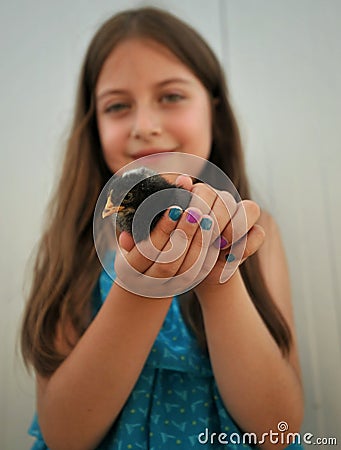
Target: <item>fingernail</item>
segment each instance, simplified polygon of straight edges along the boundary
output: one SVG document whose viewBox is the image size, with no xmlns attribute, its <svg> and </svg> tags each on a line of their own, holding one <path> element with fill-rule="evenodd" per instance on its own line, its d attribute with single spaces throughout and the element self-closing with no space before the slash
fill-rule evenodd
<svg viewBox="0 0 341 450">
<path fill-rule="evenodd" d="M 228 263 L 229 263 L 233 262 L 236 258 L 235 255 L 234 255 L 231 253 L 229 253 L 225 258 Z"/>
<path fill-rule="evenodd" d="M 216 239 L 215 244 L 216 248 L 220 248 L 221 249 L 225 248 L 228 244 L 228 241 L 222 236 L 220 236 Z"/>
<path fill-rule="evenodd" d="M 200 227 L 204 230 L 210 230 L 212 226 L 212 220 L 209 218 L 203 218 L 200 223 Z"/>
<path fill-rule="evenodd" d="M 187 212 L 187 216 L 186 218 L 187 222 L 188 222 L 193 224 L 198 222 L 200 218 L 201 214 L 194 210 L 188 210 Z"/>
<path fill-rule="evenodd" d="M 181 217 L 182 213 L 183 212 L 181 208 L 176 207 L 172 207 L 169 211 L 169 213 L 168 214 L 171 220 L 176 221 Z"/>
</svg>

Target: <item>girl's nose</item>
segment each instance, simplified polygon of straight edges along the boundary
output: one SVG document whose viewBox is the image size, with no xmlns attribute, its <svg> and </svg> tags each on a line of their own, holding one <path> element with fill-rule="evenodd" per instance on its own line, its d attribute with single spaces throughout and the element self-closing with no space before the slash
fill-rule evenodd
<svg viewBox="0 0 341 450">
<path fill-rule="evenodd" d="M 151 107 L 138 107 L 135 112 L 134 120 L 132 124 L 131 135 L 132 138 L 137 139 L 147 140 L 153 137 L 159 136 L 162 132 L 160 120 L 156 111 L 153 111 Z"/>
</svg>

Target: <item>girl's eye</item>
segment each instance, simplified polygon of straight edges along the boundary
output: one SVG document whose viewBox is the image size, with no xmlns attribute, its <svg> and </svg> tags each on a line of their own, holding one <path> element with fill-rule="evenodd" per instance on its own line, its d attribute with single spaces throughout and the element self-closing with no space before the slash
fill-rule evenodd
<svg viewBox="0 0 341 450">
<path fill-rule="evenodd" d="M 125 103 L 114 103 L 105 108 L 105 112 L 108 113 L 112 113 L 110 112 L 116 113 L 121 112 L 129 108 L 129 104 Z"/>
<path fill-rule="evenodd" d="M 176 103 L 184 99 L 184 96 L 181 95 L 176 93 L 169 93 L 171 94 L 166 94 L 162 96 L 161 101 L 163 103 Z"/>
</svg>

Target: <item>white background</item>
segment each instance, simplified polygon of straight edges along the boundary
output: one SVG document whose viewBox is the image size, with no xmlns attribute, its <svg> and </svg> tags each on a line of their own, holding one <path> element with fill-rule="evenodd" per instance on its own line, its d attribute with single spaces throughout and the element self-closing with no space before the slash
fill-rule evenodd
<svg viewBox="0 0 341 450">
<path fill-rule="evenodd" d="M 341 285 L 340 242 L 337 235 L 341 227 L 340 201 L 341 123 L 341 2 L 337 0 L 174 0 L 153 2 L 154 5 L 166 7 L 194 25 L 215 49 L 226 70 L 233 103 L 240 125 L 255 198 L 278 219 L 288 256 L 305 389 L 306 414 L 303 430 L 319 436 L 336 436 L 341 444 L 340 420 L 341 416 L 341 362 L 340 347 L 341 313 L 340 297 Z M 34 409 L 34 383 L 24 370 L 16 349 L 19 325 L 24 303 L 24 282 L 30 254 L 40 235 L 43 215 L 61 160 L 61 153 L 72 114 L 77 79 L 82 57 L 89 41 L 98 26 L 115 11 L 142 3 L 136 1 L 80 0 L 38 1 L 13 0 L 0 5 L 0 37 L 1 55 L 0 88 L 1 220 L 0 287 L 1 291 L 0 340 L 0 448 L 6 450 L 28 449 L 31 441 L 25 434 Z"/>
</svg>

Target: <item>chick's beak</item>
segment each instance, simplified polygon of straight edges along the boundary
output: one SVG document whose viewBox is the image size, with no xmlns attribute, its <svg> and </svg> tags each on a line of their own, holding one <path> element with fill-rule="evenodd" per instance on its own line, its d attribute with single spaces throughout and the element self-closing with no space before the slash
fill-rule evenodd
<svg viewBox="0 0 341 450">
<path fill-rule="evenodd" d="M 123 210 L 125 207 L 121 205 L 120 206 L 116 206 L 112 203 L 111 198 L 111 191 L 107 199 L 107 201 L 105 207 L 102 212 L 102 217 L 103 219 L 115 213 L 117 213 Z"/>
</svg>

